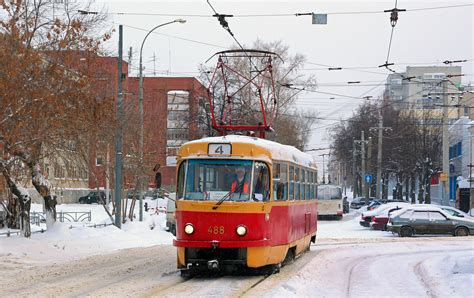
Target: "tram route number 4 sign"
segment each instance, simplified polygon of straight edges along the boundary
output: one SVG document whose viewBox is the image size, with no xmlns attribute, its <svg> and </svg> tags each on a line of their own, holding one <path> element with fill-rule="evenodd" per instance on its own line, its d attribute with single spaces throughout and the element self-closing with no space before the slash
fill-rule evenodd
<svg viewBox="0 0 474 298">
<path fill-rule="evenodd" d="M 231 144 L 209 144 L 208 149 L 208 154 L 211 155 L 231 155 L 232 149 Z"/>
</svg>

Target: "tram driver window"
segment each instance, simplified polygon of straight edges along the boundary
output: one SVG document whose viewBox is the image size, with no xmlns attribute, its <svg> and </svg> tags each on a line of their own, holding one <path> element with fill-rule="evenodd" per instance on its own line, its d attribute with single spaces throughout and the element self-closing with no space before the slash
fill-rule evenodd
<svg viewBox="0 0 474 298">
<path fill-rule="evenodd" d="M 270 187 L 270 182 L 269 171 L 268 167 L 265 163 L 261 162 L 255 162 L 254 167 L 254 186 L 253 184 L 254 193 L 252 197 L 254 201 L 268 201 L 269 199 L 270 191 L 269 193 Z"/>
</svg>

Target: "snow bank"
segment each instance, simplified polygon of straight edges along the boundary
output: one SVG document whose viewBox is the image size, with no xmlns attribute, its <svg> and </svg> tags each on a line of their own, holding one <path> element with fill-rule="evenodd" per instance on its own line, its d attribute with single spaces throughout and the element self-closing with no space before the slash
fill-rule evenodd
<svg viewBox="0 0 474 298">
<path fill-rule="evenodd" d="M 52 229 L 44 233 L 34 233 L 30 239 L 15 235 L 10 237 L 0 236 L 0 255 L 6 255 L 11 259 L 27 263 L 48 263 L 76 259 L 93 255 L 105 254 L 115 250 L 137 247 L 146 247 L 156 245 L 172 245 L 173 235 L 165 231 L 166 223 L 166 213 L 160 212 L 156 214 L 156 206 L 166 206 L 166 200 L 159 199 L 157 200 L 145 200 L 151 208 L 148 212 L 144 212 L 144 222 L 138 222 L 138 201 L 135 207 L 135 221 L 122 224 L 122 230 L 112 225 L 97 228 L 89 227 L 94 224 L 110 224 L 110 219 L 102 205 L 84 205 L 74 204 L 57 206 L 57 211 L 71 211 L 76 212 L 91 211 L 92 221 L 79 223 L 64 222 L 64 223 L 57 222 Z M 32 211 L 42 212 L 42 204 L 32 204 Z M 32 231 L 37 231 L 46 227 L 42 223 L 39 227 L 32 224 Z M 4 233 L 7 229 L 0 229 Z"/>
</svg>

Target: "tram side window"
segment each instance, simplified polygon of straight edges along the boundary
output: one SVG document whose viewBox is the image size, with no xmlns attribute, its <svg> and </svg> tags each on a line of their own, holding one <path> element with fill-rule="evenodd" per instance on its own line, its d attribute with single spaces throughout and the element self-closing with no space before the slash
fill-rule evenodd
<svg viewBox="0 0 474 298">
<path fill-rule="evenodd" d="M 317 199 L 318 195 L 318 186 L 317 188 L 318 183 L 317 172 L 316 170 L 314 177 L 315 188 L 314 199 Z"/>
<path fill-rule="evenodd" d="M 300 169 L 295 167 L 295 200 L 300 200 Z"/>
<path fill-rule="evenodd" d="M 313 199 L 313 173 L 311 170 L 307 173 L 309 174 L 308 181 L 309 181 L 308 183 L 309 187 L 308 190 L 310 199 Z"/>
<path fill-rule="evenodd" d="M 295 181 L 294 167 L 292 166 L 290 166 L 289 171 L 289 180 L 290 184 L 289 193 L 289 198 L 290 200 L 294 200 L 294 188 L 295 184 L 294 179 Z"/>
<path fill-rule="evenodd" d="M 185 161 L 181 163 L 178 170 L 178 174 L 177 193 L 177 199 L 181 199 L 183 198 L 184 188 L 184 183 L 185 173 L 187 162 Z"/>
<path fill-rule="evenodd" d="M 301 200 L 305 200 L 306 181 L 306 171 L 303 169 L 301 169 L 300 189 L 301 193 L 300 194 Z"/>
<path fill-rule="evenodd" d="M 277 200 L 279 199 L 277 194 L 278 192 L 278 186 L 281 182 L 280 172 L 281 164 L 277 163 L 274 163 L 273 166 L 273 175 L 272 179 L 273 185 L 273 193 L 272 198 L 273 200 Z"/>
<path fill-rule="evenodd" d="M 311 193 L 310 189 L 311 185 L 310 174 L 309 176 L 310 171 L 306 171 L 306 200 L 311 200 Z"/>
<path fill-rule="evenodd" d="M 278 187 L 277 191 L 282 195 L 280 197 L 278 194 L 277 192 L 277 197 L 281 200 L 287 200 L 288 194 L 288 172 L 287 174 L 288 169 L 288 165 L 286 164 L 281 164 L 280 169 L 280 183 L 281 183 Z"/>
</svg>

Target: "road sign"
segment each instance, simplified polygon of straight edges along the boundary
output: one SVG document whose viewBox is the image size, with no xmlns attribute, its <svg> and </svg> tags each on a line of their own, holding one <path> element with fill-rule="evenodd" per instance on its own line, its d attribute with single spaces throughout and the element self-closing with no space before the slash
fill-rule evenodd
<svg viewBox="0 0 474 298">
<path fill-rule="evenodd" d="M 327 24 L 327 14 L 312 14 L 312 24 L 316 24 L 325 25 Z"/>
<path fill-rule="evenodd" d="M 366 174 L 365 177 L 365 182 L 367 183 L 371 183 L 372 181 L 372 175 L 368 174 Z"/>
</svg>

